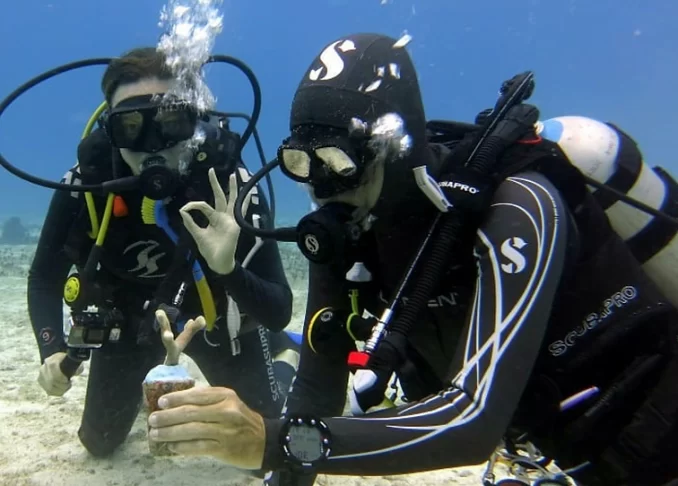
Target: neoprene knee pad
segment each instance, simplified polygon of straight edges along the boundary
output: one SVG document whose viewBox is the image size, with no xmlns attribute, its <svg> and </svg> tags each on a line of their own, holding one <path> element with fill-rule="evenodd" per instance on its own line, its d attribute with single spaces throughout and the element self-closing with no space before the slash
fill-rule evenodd
<svg viewBox="0 0 678 486">
<path fill-rule="evenodd" d="M 78 437 L 83 445 L 91 455 L 98 458 L 102 458 L 110 456 L 125 440 L 127 436 L 119 433 L 111 432 L 99 432 L 83 423 L 78 431 Z"/>
</svg>

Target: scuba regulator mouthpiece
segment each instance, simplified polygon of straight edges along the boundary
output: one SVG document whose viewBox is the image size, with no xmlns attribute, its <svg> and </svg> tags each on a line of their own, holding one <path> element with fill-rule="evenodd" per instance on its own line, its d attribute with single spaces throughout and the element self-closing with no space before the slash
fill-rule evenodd
<svg viewBox="0 0 678 486">
<path fill-rule="evenodd" d="M 237 223 L 243 231 L 260 238 L 269 238 L 281 242 L 287 242 L 296 243 L 301 252 L 309 261 L 319 264 L 327 264 L 332 263 L 340 265 L 350 261 L 358 252 L 363 232 L 359 224 L 351 220 L 356 207 L 346 203 L 332 202 L 324 205 L 303 217 L 296 226 L 268 229 L 255 227 L 245 219 L 242 210 L 244 199 L 260 180 L 279 165 L 280 161 L 276 158 L 250 178 L 239 191 L 235 202 L 234 215 Z"/>
<path fill-rule="evenodd" d="M 172 169 L 166 165 L 166 161 L 163 157 L 157 156 L 153 156 L 146 160 L 142 165 L 142 169 L 139 175 L 139 188 L 144 195 L 150 199 L 155 200 L 161 200 L 173 195 L 179 187 L 180 177 L 176 170 Z"/>
</svg>

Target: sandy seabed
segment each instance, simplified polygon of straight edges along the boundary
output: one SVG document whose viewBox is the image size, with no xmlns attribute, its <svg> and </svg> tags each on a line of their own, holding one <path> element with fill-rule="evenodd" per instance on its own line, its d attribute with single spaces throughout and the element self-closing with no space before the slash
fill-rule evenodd
<svg viewBox="0 0 678 486">
<path fill-rule="evenodd" d="M 33 247 L 0 247 L 0 318 L 2 333 L 0 351 L 0 486 L 61 486 L 104 485 L 109 486 L 236 485 L 240 486 L 261 485 L 261 481 L 211 458 L 191 458 L 187 457 L 155 458 L 148 451 L 146 428 L 147 411 L 142 409 L 126 442 L 108 459 L 95 459 L 85 451 L 77 436 L 84 401 L 88 367 L 83 374 L 73 379 L 73 387 L 62 397 L 49 397 L 38 384 L 39 356 L 27 314 L 26 297 L 26 271 L 32 255 Z M 383 477 L 318 476 L 317 485 L 375 486 L 442 485 L 481 485 L 482 466 L 408 475 Z M 300 291 L 296 297 L 293 327 L 301 325 L 305 295 Z M 184 359 L 190 371 L 200 377 L 196 365 Z"/>
</svg>

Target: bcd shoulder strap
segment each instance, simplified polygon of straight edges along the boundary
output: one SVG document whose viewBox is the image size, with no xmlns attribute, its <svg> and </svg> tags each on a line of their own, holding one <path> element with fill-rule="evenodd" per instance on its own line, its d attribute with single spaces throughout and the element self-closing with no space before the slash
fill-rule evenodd
<svg viewBox="0 0 678 486">
<path fill-rule="evenodd" d="M 569 160 L 556 143 L 543 139 L 537 144 L 517 144 L 506 152 L 500 169 L 495 175 L 496 181 L 500 181 L 524 171 L 533 170 L 542 174 L 552 183 L 561 194 L 571 210 L 575 210 L 584 200 L 587 194 L 586 183 L 581 173 Z"/>
</svg>

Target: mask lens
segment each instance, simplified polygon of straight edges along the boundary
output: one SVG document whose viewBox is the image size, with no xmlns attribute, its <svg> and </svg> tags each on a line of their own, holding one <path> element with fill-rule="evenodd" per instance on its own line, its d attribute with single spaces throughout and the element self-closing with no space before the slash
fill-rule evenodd
<svg viewBox="0 0 678 486">
<path fill-rule="evenodd" d="M 125 112 L 113 115 L 111 119 L 112 137 L 118 147 L 127 147 L 134 146 L 135 142 L 139 139 L 143 129 L 143 114 L 137 111 Z"/>
<path fill-rule="evenodd" d="M 193 113 L 188 110 L 175 110 L 173 111 L 158 111 L 154 118 L 154 121 L 158 127 L 162 137 L 169 141 L 181 141 L 186 140 L 192 137 L 195 131 L 196 123 L 196 118 Z"/>
<path fill-rule="evenodd" d="M 341 149 L 337 147 L 323 147 L 315 150 L 316 156 L 328 167 L 335 173 L 344 177 L 349 177 L 353 175 L 357 172 L 357 165 L 349 155 Z"/>
<path fill-rule="evenodd" d="M 307 181 L 310 176 L 310 172 L 311 158 L 305 151 L 296 149 L 284 148 L 280 152 L 281 163 L 287 171 L 289 175 L 301 181 Z"/>
</svg>

